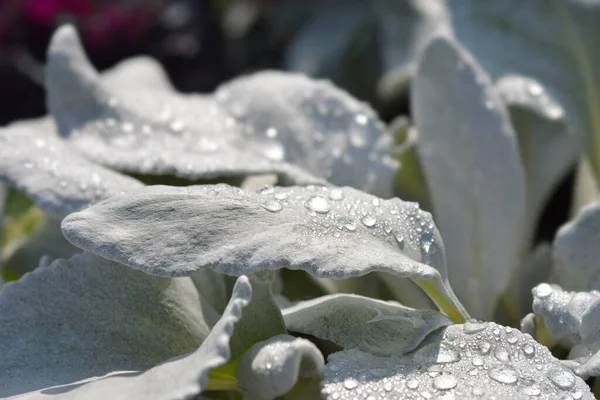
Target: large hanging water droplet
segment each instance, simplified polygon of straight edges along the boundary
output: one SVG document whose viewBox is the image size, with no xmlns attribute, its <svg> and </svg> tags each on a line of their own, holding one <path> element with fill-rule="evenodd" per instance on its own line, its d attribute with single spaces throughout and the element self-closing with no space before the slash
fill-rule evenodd
<svg viewBox="0 0 600 400">
<path fill-rule="evenodd" d="M 494 380 L 501 383 L 506 384 L 512 384 L 516 383 L 519 378 L 517 373 L 514 369 L 507 367 L 500 367 L 492 369 L 488 373 L 489 377 Z"/>
<path fill-rule="evenodd" d="M 441 375 L 436 377 L 433 382 L 434 387 L 439 390 L 448 390 L 453 388 L 457 386 L 458 381 L 457 380 L 453 375 L 449 374 L 443 374 Z"/>
<path fill-rule="evenodd" d="M 368 215 L 363 216 L 361 219 L 362 224 L 368 228 L 373 228 L 376 224 L 376 219 L 371 216 L 367 214 Z"/>
<path fill-rule="evenodd" d="M 328 200 L 323 197 L 317 196 L 313 196 L 305 202 L 305 207 L 310 210 L 318 213 L 325 214 L 330 211 L 330 204 Z"/>
<path fill-rule="evenodd" d="M 282 210 L 283 208 L 282 204 L 279 201 L 275 200 L 269 200 L 260 205 L 262 208 L 270 212 L 278 212 Z"/>
<path fill-rule="evenodd" d="M 564 390 L 568 390 L 572 388 L 575 384 L 575 376 L 567 370 L 563 369 L 554 369 L 549 371 L 547 375 L 548 379 L 556 386 Z"/>
</svg>

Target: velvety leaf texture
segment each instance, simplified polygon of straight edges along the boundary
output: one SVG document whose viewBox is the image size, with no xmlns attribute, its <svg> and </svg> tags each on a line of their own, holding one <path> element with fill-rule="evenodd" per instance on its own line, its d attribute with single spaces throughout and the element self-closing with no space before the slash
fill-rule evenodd
<svg viewBox="0 0 600 400">
<path fill-rule="evenodd" d="M 232 297 L 222 317 L 208 335 L 200 347 L 194 352 L 164 362 L 140 374 L 124 373 L 102 378 L 61 393 L 66 388 L 53 388 L 40 392 L 46 394 L 60 393 L 61 399 L 109 399 L 124 400 L 133 398 L 156 399 L 183 399 L 196 398 L 207 385 L 209 372 L 214 368 L 224 365 L 230 358 L 230 352 L 228 343 L 236 323 L 241 317 L 243 308 L 251 298 L 251 287 L 246 277 L 240 277 L 234 288 Z M 36 399 L 41 397 L 41 393 L 34 393 L 22 397 Z"/>
<path fill-rule="evenodd" d="M 67 260 L 59 259 L 46 266 L 42 266 L 17 281 L 5 284 L 0 293 L 0 344 L 2 379 L 0 398 L 60 385 L 68 385 L 81 380 L 118 371 L 143 371 L 172 357 L 193 351 L 208 336 L 209 328 L 205 322 L 197 291 L 189 278 L 164 278 L 154 277 L 87 253 L 80 253 Z"/>
<path fill-rule="evenodd" d="M 318 276 L 341 278 L 363 275 L 376 269 L 415 279 L 430 279 L 437 275 L 446 276 L 443 245 L 429 213 L 421 211 L 416 203 L 407 203 L 398 199 L 384 200 L 350 188 L 331 188 L 320 186 L 264 188 L 260 193 L 245 193 L 240 189 L 220 184 L 181 188 L 162 186 L 147 187 L 133 194 L 116 197 L 79 213 L 72 214 L 62 222 L 63 233 L 72 243 L 104 256 L 156 275 L 177 276 L 187 275 L 204 266 L 211 265 L 218 271 L 238 275 L 264 269 L 301 268 Z"/>
<path fill-rule="evenodd" d="M 324 373 L 322 392 L 325 398 L 340 400 L 382 395 L 386 399 L 405 399 L 420 398 L 442 400 L 455 398 L 460 399 L 529 399 L 534 398 L 553 399 L 568 395 L 573 398 L 590 400 L 594 398 L 585 382 L 573 374 L 551 355 L 548 349 L 517 330 L 492 323 L 469 322 L 463 325 L 453 325 L 427 339 L 412 353 L 404 357 L 379 357 L 356 350 L 348 350 L 330 355 Z"/>
<path fill-rule="evenodd" d="M 491 317 L 499 294 L 506 288 L 513 270 L 517 267 L 523 246 L 521 235 L 527 204 L 524 172 L 520 162 L 517 145 L 507 112 L 485 73 L 477 64 L 457 43 L 445 38 L 438 38 L 431 42 L 423 54 L 416 77 L 412 85 L 412 107 L 419 136 L 418 151 L 428 187 L 436 219 L 445 241 L 450 276 L 460 298 L 474 315 L 483 318 Z"/>
</svg>

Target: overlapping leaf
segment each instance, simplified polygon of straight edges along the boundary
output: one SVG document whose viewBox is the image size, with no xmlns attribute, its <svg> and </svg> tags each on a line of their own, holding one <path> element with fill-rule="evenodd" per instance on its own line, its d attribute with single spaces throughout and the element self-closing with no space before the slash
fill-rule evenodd
<svg viewBox="0 0 600 400">
<path fill-rule="evenodd" d="M 81 212 L 72 214 L 63 221 L 63 234 L 74 244 L 108 258 L 153 274 L 168 276 L 188 275 L 205 266 L 228 274 L 239 275 L 267 269 L 302 269 L 316 276 L 340 279 L 380 271 L 417 280 L 453 320 L 463 320 L 466 313 L 456 301 L 447 282 L 444 247 L 430 214 L 421 211 L 416 203 L 403 202 L 398 199 L 384 200 L 350 188 L 330 188 L 318 186 L 279 188 L 269 187 L 254 195 L 226 185 L 206 185 L 181 188 L 155 186 L 127 195 L 115 197 Z"/>
<path fill-rule="evenodd" d="M 402 355 L 413 350 L 430 333 L 444 326 L 451 324 L 449 319 L 436 311 L 426 310 L 416 310 L 406 307 L 394 302 L 387 302 L 360 296 L 342 294 L 325 296 L 311 300 L 300 302 L 283 310 L 284 319 L 289 330 L 310 335 L 333 342 L 346 349 L 357 349 L 377 355 Z"/>
<path fill-rule="evenodd" d="M 324 375 L 322 393 L 328 399 L 353 399 L 359 396 L 382 396 L 388 399 L 421 398 L 442 400 L 455 398 L 466 399 L 497 398 L 510 399 L 555 398 L 568 395 L 574 398 L 590 400 L 594 398 L 585 382 L 573 374 L 551 355 L 548 349 L 516 330 L 491 323 L 470 322 L 463 325 L 452 325 L 431 336 L 412 353 L 403 357 L 379 357 L 356 350 L 343 351 L 329 356 Z"/>
<path fill-rule="evenodd" d="M 417 75 L 412 86 L 412 107 L 419 136 L 418 150 L 437 221 L 445 241 L 451 278 L 459 297 L 476 316 L 488 318 L 494 310 L 498 295 L 505 289 L 521 255 L 523 222 L 527 205 L 524 170 L 521 165 L 514 133 L 506 110 L 485 73 L 470 56 L 455 43 L 447 39 L 439 38 L 430 43 L 423 55 Z"/>
<path fill-rule="evenodd" d="M 563 106 L 570 122 L 585 141 L 585 147 L 591 160 L 592 168 L 597 179 L 600 172 L 600 65 L 600 53 L 591 38 L 600 35 L 600 2 L 593 0 L 537 0 L 524 2 L 513 0 L 489 3 L 476 0 L 451 0 L 447 3 L 450 11 L 452 28 L 459 41 L 468 48 L 491 76 L 496 79 L 508 73 L 514 73 L 534 78 Z"/>
</svg>

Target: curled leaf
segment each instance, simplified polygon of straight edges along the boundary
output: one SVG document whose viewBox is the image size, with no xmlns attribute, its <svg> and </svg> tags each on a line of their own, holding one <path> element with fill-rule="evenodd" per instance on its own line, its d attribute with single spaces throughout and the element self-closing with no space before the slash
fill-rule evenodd
<svg viewBox="0 0 600 400">
<path fill-rule="evenodd" d="M 377 355 L 402 355 L 413 350 L 430 333 L 444 326 L 451 324 L 450 320 L 439 312 L 428 310 L 417 310 L 406 307 L 394 302 L 388 302 L 355 295 L 341 294 L 320 297 L 312 300 L 302 301 L 283 310 L 284 319 L 289 330 L 318 337 L 335 343 L 346 349 L 356 348 Z"/>
<path fill-rule="evenodd" d="M 513 271 L 518 265 L 523 245 L 521 236 L 526 207 L 525 177 L 520 160 L 516 142 L 507 112 L 485 73 L 466 52 L 450 39 L 438 38 L 430 43 L 423 54 L 416 77 L 412 85 L 412 107 L 419 136 L 418 151 L 430 194 L 436 221 L 445 240 L 450 276 L 460 298 L 475 315 L 482 318 L 491 317 L 499 295 L 506 289 Z"/>
<path fill-rule="evenodd" d="M 79 213 L 72 214 L 64 220 L 62 226 L 65 237 L 74 244 L 108 258 L 156 275 L 173 276 L 188 275 L 205 266 L 210 266 L 217 271 L 233 275 L 239 275 L 267 269 L 302 269 L 318 277 L 341 279 L 381 271 L 416 280 L 430 294 L 435 293 L 435 302 L 458 321 L 467 314 L 456 301 L 447 281 L 443 244 L 429 213 L 421 211 L 416 203 L 408 203 L 397 199 L 383 200 L 351 188 L 332 188 L 316 186 L 279 188 L 269 187 L 254 195 L 226 185 L 207 185 L 182 188 L 154 186 L 128 195 L 116 197 Z"/>
<path fill-rule="evenodd" d="M 324 359 L 317 347 L 308 340 L 285 335 L 277 335 L 265 341 L 257 343 L 241 356 L 236 368 L 236 373 L 239 383 L 239 388 L 246 398 L 250 400 L 271 400 L 284 395 L 294 388 L 297 384 L 310 386 L 310 381 L 318 382 L 323 372 L 324 364 Z M 319 396 L 318 385 L 312 385 L 312 396 Z M 308 397 L 305 387 L 303 391 L 304 398 L 317 398 L 315 397 Z"/>
</svg>

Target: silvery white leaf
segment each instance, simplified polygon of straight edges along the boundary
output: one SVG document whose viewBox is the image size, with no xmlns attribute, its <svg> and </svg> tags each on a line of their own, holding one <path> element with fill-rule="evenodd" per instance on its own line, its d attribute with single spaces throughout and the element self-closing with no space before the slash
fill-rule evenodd
<svg viewBox="0 0 600 400">
<path fill-rule="evenodd" d="M 314 381 L 318 382 L 323 372 L 324 364 L 323 356 L 317 347 L 308 340 L 286 335 L 278 335 L 262 342 L 257 343 L 241 356 L 236 368 L 236 375 L 238 379 L 240 389 L 246 400 L 272 400 L 287 393 L 303 380 Z M 308 397 L 308 393 L 304 393 L 305 398 L 317 398 L 319 394 L 318 385 L 315 386 L 313 396 Z"/>
<path fill-rule="evenodd" d="M 495 86 L 508 108 L 512 124 L 518 139 L 521 157 L 525 170 L 527 184 L 528 204 L 526 235 L 524 239 L 529 243 L 533 234 L 540 215 L 549 197 L 559 182 L 576 162 L 579 155 L 580 146 L 579 139 L 574 136 L 568 126 L 562 108 L 544 89 L 539 83 L 532 79 L 516 75 L 507 75 L 498 80 Z"/>
<path fill-rule="evenodd" d="M 412 85 L 412 107 L 419 136 L 418 151 L 427 182 L 436 219 L 445 241 L 452 284 L 456 286 L 459 297 L 476 316 L 486 319 L 492 315 L 499 294 L 505 290 L 513 271 L 517 267 L 523 245 L 521 235 L 527 204 L 525 188 L 525 177 L 508 114 L 485 73 L 470 56 L 456 43 L 444 38 L 439 38 L 431 42 L 423 54 L 416 77 Z"/>
<path fill-rule="evenodd" d="M 43 256 L 48 256 L 53 259 L 56 258 L 68 258 L 81 250 L 68 242 L 62 234 L 60 226 L 61 221 L 51 218 L 45 218 L 31 235 L 20 240 L 10 242 L 5 248 L 0 251 L 0 263 L 2 263 L 2 269 L 7 270 L 19 276 L 31 271 L 36 267 Z"/>
<path fill-rule="evenodd" d="M 148 187 L 133 194 L 115 197 L 82 212 L 72 214 L 63 221 L 63 234 L 72 243 L 108 258 L 156 275 L 175 276 L 188 275 L 205 266 L 210 266 L 217 271 L 233 275 L 249 274 L 255 271 L 286 268 L 304 270 L 318 277 L 341 279 L 381 271 L 420 281 L 422 287 L 435 286 L 434 292 L 440 294 L 438 306 L 445 308 L 444 301 L 454 302 L 454 310 L 463 315 L 450 315 L 459 320 L 467 314 L 456 302 L 447 281 L 443 243 L 429 213 L 421 211 L 416 203 L 408 203 L 397 199 L 383 200 L 351 188 L 331 188 L 316 186 L 277 188 L 268 186 L 259 193 L 251 194 L 224 184 L 181 188 L 161 186 Z"/>
<path fill-rule="evenodd" d="M 204 319 L 199 297 L 195 287 L 189 278 L 164 278 L 154 277 L 87 253 L 80 253 L 67 260 L 59 259 L 26 275 L 19 280 L 5 284 L 0 292 L 0 354 L 0 368 L 3 372 L 0 398 L 59 385 L 69 385 L 80 380 L 100 376 L 117 371 L 143 371 L 172 357 L 193 351 L 208 336 L 209 328 Z"/>
<path fill-rule="evenodd" d="M 377 355 L 402 355 L 415 349 L 427 335 L 439 328 L 452 323 L 447 317 L 437 311 L 412 309 L 395 302 L 388 302 L 350 294 L 339 294 L 320 297 L 312 300 L 300 302 L 283 310 L 284 319 L 288 329 L 295 332 L 307 334 L 336 343 L 346 349 L 355 348 Z"/>
<path fill-rule="evenodd" d="M 553 248 L 554 263 L 553 280 L 568 289 L 577 291 L 600 290 L 600 270 L 599 266 L 600 250 L 598 244 L 600 240 L 600 202 L 595 202 L 583 208 L 577 217 L 560 228 L 555 237 Z"/>
<path fill-rule="evenodd" d="M 245 134 L 251 135 L 253 141 L 263 142 L 267 153 L 275 144 L 284 152 L 277 157 L 300 167 L 317 176 L 321 176 L 338 186 L 351 186 L 386 198 L 391 197 L 393 180 L 397 165 L 392 155 L 393 138 L 387 132 L 383 123 L 369 105 L 358 101 L 342 90 L 325 81 L 316 81 L 298 74 L 269 71 L 238 78 L 218 87 L 215 98 L 243 125 Z"/>
<path fill-rule="evenodd" d="M 561 341 L 565 344 L 572 347 L 569 358 L 562 363 L 574 370 L 583 380 L 593 376 L 600 376 L 600 292 L 596 291 L 584 292 L 573 292 L 565 291 L 558 285 L 543 284 L 539 285 L 533 289 L 534 300 L 533 305 L 534 314 L 543 319 L 544 324 L 553 338 Z"/>
<path fill-rule="evenodd" d="M 405 356 L 379 357 L 356 350 L 349 350 L 329 355 L 325 369 L 322 387 L 322 393 L 325 398 L 342 400 L 353 399 L 364 394 L 381 395 L 385 399 L 423 398 L 440 400 L 453 399 L 515 399 L 524 400 L 534 398 L 553 399 L 568 395 L 572 398 L 591 400 L 595 398 L 583 380 L 575 376 L 556 359 L 552 355 L 549 350 L 518 330 L 489 323 L 472 322 L 462 325 L 452 325 L 431 336 L 414 352 Z"/>
<path fill-rule="evenodd" d="M 281 152 L 278 144 L 261 143 L 260 147 L 253 142 L 243 138 L 237 123 L 211 96 L 191 95 L 185 96 L 170 92 L 154 85 L 139 88 L 136 81 L 132 82 L 132 90 L 112 89 L 110 85 L 132 74 L 129 70 L 117 72 L 117 78 L 109 75 L 108 84 L 104 82 L 86 58 L 73 26 L 63 26 L 54 34 L 48 52 L 47 80 L 48 106 L 56 120 L 59 132 L 71 144 L 88 157 L 100 163 L 122 171 L 158 175 L 174 175 L 178 177 L 193 180 L 224 175 L 255 174 L 278 172 L 294 182 L 311 183 L 322 182 L 297 167 L 282 163 L 278 156 Z M 264 153 L 272 154 L 272 158 L 265 157 Z"/>
<path fill-rule="evenodd" d="M 524 2 L 518 0 L 500 1 L 489 3 L 476 0 L 450 0 L 448 4 L 453 29 L 460 42 L 465 45 L 491 76 L 496 79 L 508 73 L 513 73 L 534 78 L 554 98 L 564 107 L 567 117 L 577 133 L 585 140 L 584 144 L 592 162 L 593 170 L 598 179 L 600 171 L 600 75 L 600 54 L 594 44 L 589 39 L 600 35 L 600 2 L 593 0 L 536 0 Z"/>
<path fill-rule="evenodd" d="M 123 400 L 135 398 L 152 399 L 182 399 L 195 398 L 206 388 L 210 371 L 228 362 L 231 358 L 229 343 L 234 327 L 239 320 L 243 313 L 243 309 L 251 297 L 251 287 L 245 277 L 240 277 L 233 290 L 232 297 L 222 317 L 205 339 L 198 349 L 186 355 L 175 357 L 141 373 L 123 372 L 95 380 L 71 389 L 62 387 L 50 388 L 17 398 L 27 398 L 38 399 L 43 394 L 54 394 L 59 393 L 61 400 L 74 399 L 84 399 L 99 400 L 108 399 Z"/>
<path fill-rule="evenodd" d="M 142 182 L 92 163 L 75 153 L 61 139 L 47 134 L 43 131 L 32 131 L 19 128 L 0 129 L 0 179 L 23 191 L 41 208 L 51 216 L 59 219 L 72 212 L 77 211 L 99 201 L 115 195 L 142 187 Z"/>
<path fill-rule="evenodd" d="M 582 340 L 580 330 L 582 326 L 582 320 L 583 316 L 591 305 L 600 300 L 600 293 L 595 291 L 589 292 L 571 292 L 562 290 L 560 286 L 552 284 L 543 283 L 532 289 L 533 299 L 533 312 L 537 315 L 543 317 L 546 327 L 553 338 L 562 340 L 569 345 L 579 344 Z"/>
</svg>

